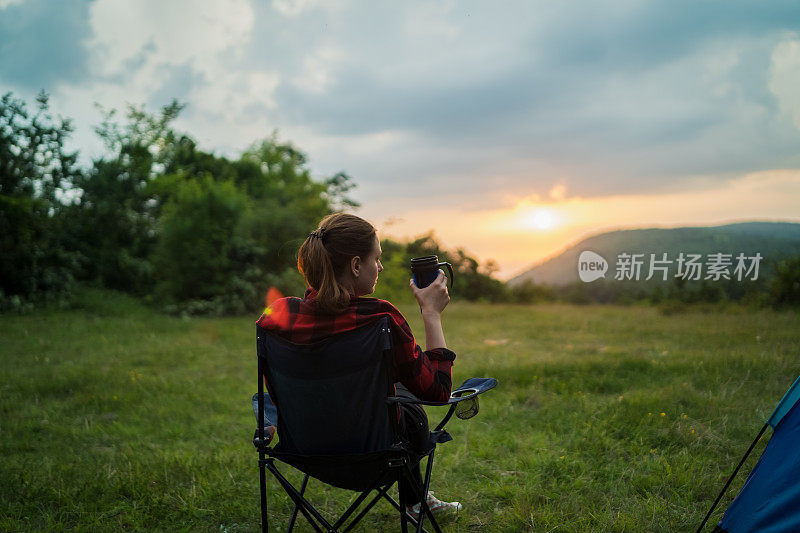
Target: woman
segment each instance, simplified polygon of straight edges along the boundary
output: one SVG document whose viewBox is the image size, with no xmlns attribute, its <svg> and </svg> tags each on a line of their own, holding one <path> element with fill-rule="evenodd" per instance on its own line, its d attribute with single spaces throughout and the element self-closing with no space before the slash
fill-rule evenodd
<svg viewBox="0 0 800 533">
<path fill-rule="evenodd" d="M 445 274 L 440 271 L 437 280 L 421 290 L 410 280 L 411 289 L 420 306 L 426 333 L 426 348 L 423 352 L 415 341 L 408 323 L 399 311 L 387 301 L 362 297 L 374 293 L 378 275 L 383 269 L 380 259 L 381 249 L 375 228 L 365 220 L 352 214 L 338 213 L 325 217 L 303 243 L 298 253 L 298 268 L 309 286 L 303 298 L 284 298 L 276 301 L 257 323 L 262 327 L 274 331 L 289 341 L 302 344 L 316 342 L 334 334 L 354 329 L 385 316 L 391 320 L 394 350 L 393 371 L 398 395 L 415 396 L 423 400 L 447 402 L 451 389 L 451 370 L 455 354 L 446 347 L 440 315 L 449 302 Z M 400 431 L 414 451 L 423 452 L 427 446 L 429 431 L 427 416 L 420 405 L 401 405 Z M 456 512 L 463 507 L 457 502 L 441 502 L 429 492 L 426 502 L 433 512 L 452 511 Z M 415 491 L 405 483 L 401 483 L 400 488 L 410 505 L 408 511 L 416 518 L 419 514 L 420 505 Z M 418 464 L 414 472 L 420 491 L 423 484 Z"/>
</svg>

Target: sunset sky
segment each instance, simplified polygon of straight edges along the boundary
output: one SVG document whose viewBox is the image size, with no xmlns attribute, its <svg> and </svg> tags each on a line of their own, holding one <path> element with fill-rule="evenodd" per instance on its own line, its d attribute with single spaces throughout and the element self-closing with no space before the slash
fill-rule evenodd
<svg viewBox="0 0 800 533">
<path fill-rule="evenodd" d="M 92 1 L 0 0 L 0 93 L 11 91 L 31 102 L 41 88 L 50 93 L 53 111 L 74 119 L 73 148 L 79 148 L 87 161 L 102 152 L 92 128 L 101 118 L 95 102 L 106 108 L 123 108 L 126 103 L 145 104 L 154 111 L 175 97 L 188 105 L 175 126 L 193 135 L 204 149 L 231 157 L 277 128 L 281 139 L 291 141 L 307 154 L 313 174 L 322 178 L 344 169 L 359 184 L 354 196 L 363 204 L 358 213 L 375 223 L 384 235 L 411 237 L 432 230 L 447 247 L 461 246 L 482 260 L 495 259 L 504 279 L 590 234 L 617 228 L 715 224 L 743 220 L 800 220 L 800 10 L 795 2 L 546 0 L 502 3 L 455 1 L 360 2 L 348 1 Z"/>
</svg>

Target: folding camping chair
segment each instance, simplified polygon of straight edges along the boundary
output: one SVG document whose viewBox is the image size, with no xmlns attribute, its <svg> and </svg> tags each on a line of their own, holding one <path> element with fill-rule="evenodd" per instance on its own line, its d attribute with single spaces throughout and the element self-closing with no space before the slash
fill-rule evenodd
<svg viewBox="0 0 800 533">
<path fill-rule="evenodd" d="M 426 515 L 437 533 L 441 530 L 425 501 L 430 482 L 436 444 L 452 440 L 444 427 L 454 413 L 460 418 L 470 418 L 478 412 L 477 396 L 498 384 L 494 378 L 471 378 L 454 391 L 448 403 L 427 402 L 393 396 L 391 333 L 386 317 L 372 323 L 314 344 L 300 345 L 288 342 L 259 327 L 257 331 L 258 393 L 252 398 L 258 424 L 254 442 L 259 454 L 262 530 L 268 530 L 265 468 L 275 477 L 295 505 L 286 531 L 292 530 L 299 511 L 317 531 L 350 531 L 382 497 L 399 511 L 402 531 L 406 533 L 408 522 L 421 532 Z M 429 451 L 421 455 L 412 453 L 398 435 L 399 403 L 450 406 L 445 416 L 430 434 Z M 310 476 L 332 486 L 361 492 L 341 516 L 333 522 L 326 520 L 304 496 Z M 422 490 L 410 481 L 421 503 L 418 521 L 407 512 L 402 490 L 399 504 L 388 493 L 389 489 L 403 478 L 413 480 L 411 468 L 427 456 L 427 462 Z M 275 460 L 295 467 L 306 475 L 297 490 L 276 467 Z M 374 489 L 375 495 L 353 520 L 344 525 Z M 278 444 L 270 446 L 274 429 L 277 425 Z M 264 394 L 263 375 L 270 385 L 269 394 Z"/>
</svg>

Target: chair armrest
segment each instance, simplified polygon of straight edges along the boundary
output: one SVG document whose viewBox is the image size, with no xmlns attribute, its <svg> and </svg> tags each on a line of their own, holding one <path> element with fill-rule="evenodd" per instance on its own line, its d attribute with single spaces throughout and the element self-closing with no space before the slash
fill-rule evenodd
<svg viewBox="0 0 800 533">
<path fill-rule="evenodd" d="M 495 378 L 469 378 L 462 383 L 459 387 L 451 392 L 450 399 L 446 402 L 435 402 L 409 398 L 403 397 L 390 397 L 386 399 L 391 403 L 418 404 L 432 406 L 443 406 L 458 403 L 465 400 L 471 399 L 497 386 L 498 382 Z"/>
<path fill-rule="evenodd" d="M 469 378 L 462 383 L 457 389 L 451 392 L 451 399 L 449 403 L 456 403 L 463 400 L 472 398 L 496 387 L 498 383 L 495 378 Z"/>
<path fill-rule="evenodd" d="M 432 406 L 442 406 L 449 405 L 449 409 L 441 421 L 431 433 L 436 433 L 442 431 L 445 425 L 450 419 L 454 413 L 458 403 L 467 400 L 474 400 L 477 414 L 477 396 L 497 386 L 497 380 L 493 378 L 469 378 L 462 383 L 457 389 L 451 392 L 451 396 L 448 402 L 433 402 L 401 397 L 388 397 L 387 402 L 395 404 L 416 404 Z"/>
<path fill-rule="evenodd" d="M 273 439 L 276 432 L 276 426 L 268 426 L 264 428 L 264 441 L 262 446 L 261 440 L 259 438 L 259 431 L 260 430 L 256 429 L 253 437 L 253 444 L 256 449 L 261 452 L 265 453 L 269 453 L 269 445 Z"/>
</svg>

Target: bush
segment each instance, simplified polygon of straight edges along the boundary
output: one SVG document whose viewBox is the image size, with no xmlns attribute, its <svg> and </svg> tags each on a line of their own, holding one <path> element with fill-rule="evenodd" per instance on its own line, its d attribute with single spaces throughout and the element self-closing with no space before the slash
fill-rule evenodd
<svg viewBox="0 0 800 533">
<path fill-rule="evenodd" d="M 514 303 L 523 304 L 528 304 L 537 303 L 545 301 L 553 301 L 555 298 L 555 293 L 552 287 L 545 285 L 541 285 L 537 284 L 531 280 L 526 280 L 519 284 L 509 288 L 509 300 Z"/>
<path fill-rule="evenodd" d="M 778 308 L 787 307 L 800 308 L 800 255 L 788 258 L 781 261 L 776 265 L 776 275 L 770 284 L 768 289 L 769 293 L 769 299 L 773 306 Z"/>
<path fill-rule="evenodd" d="M 198 312 L 247 311 L 247 303 L 255 299 L 255 287 L 243 280 L 237 278 L 236 265 L 233 259 L 237 245 L 234 233 L 248 200 L 229 182 L 216 182 L 208 175 L 205 179 L 181 183 L 176 194 L 164 208 L 161 220 L 160 235 L 153 257 L 157 280 L 155 292 L 156 300 L 164 303 L 191 302 L 191 309 Z"/>
</svg>

